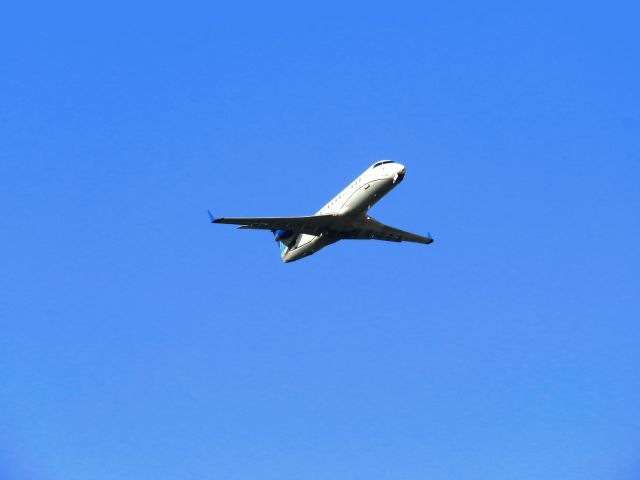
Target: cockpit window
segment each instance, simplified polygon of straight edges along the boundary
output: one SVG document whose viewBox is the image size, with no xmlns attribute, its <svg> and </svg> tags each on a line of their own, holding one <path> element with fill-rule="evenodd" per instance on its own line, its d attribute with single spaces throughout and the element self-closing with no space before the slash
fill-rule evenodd
<svg viewBox="0 0 640 480">
<path fill-rule="evenodd" d="M 376 163 L 372 168 L 375 168 L 384 164 L 394 163 L 396 162 L 389 160 L 385 160 L 387 161 L 381 161 Z"/>
</svg>

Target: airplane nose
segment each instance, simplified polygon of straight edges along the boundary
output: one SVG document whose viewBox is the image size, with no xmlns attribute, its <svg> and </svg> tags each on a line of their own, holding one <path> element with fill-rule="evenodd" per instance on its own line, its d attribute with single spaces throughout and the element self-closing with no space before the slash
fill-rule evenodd
<svg viewBox="0 0 640 480">
<path fill-rule="evenodd" d="M 398 183 L 403 180 L 406 173 L 406 168 L 402 165 L 398 165 L 398 168 L 393 178 L 393 182 L 394 184 Z"/>
</svg>

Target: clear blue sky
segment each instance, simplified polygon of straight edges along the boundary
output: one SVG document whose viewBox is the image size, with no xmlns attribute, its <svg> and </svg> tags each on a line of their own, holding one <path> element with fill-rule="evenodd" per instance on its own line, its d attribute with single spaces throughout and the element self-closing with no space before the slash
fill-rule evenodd
<svg viewBox="0 0 640 480">
<path fill-rule="evenodd" d="M 476 2 L 417 4 L 215 6 L 211 3 L 7 6 L 0 23 L 0 478 L 9 480 L 328 479 L 639 479 L 640 471 L 640 7 L 630 2 Z M 283 265 L 271 234 L 208 224 L 206 209 L 220 216 L 310 215 L 375 160 L 394 158 L 409 168 L 405 182 L 371 212 L 382 222 L 435 237 L 433 246 L 376 242 L 341 242 L 304 261 Z"/>
</svg>

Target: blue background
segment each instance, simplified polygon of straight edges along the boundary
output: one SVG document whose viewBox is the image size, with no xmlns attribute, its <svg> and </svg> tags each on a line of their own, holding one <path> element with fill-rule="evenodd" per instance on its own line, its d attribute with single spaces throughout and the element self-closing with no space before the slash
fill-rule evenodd
<svg viewBox="0 0 640 480">
<path fill-rule="evenodd" d="M 128 5 L 23 5 L 5 8 L 1 19 L 0 106 L 0 475 L 3 479 L 72 480 L 211 478 L 266 479 L 638 479 L 640 474 L 640 37 L 636 2 L 463 2 L 455 4 L 241 4 L 231 7 L 184 2 Z M 437 241 L 431 246 L 377 242 L 341 242 L 301 262 L 282 265 L 272 234 L 208 224 L 207 207 L 219 216 L 307 215 L 314 212 L 375 161 L 387 157 L 408 166 L 406 181 L 371 212 L 380 221 L 418 233 L 431 232 Z"/>
</svg>

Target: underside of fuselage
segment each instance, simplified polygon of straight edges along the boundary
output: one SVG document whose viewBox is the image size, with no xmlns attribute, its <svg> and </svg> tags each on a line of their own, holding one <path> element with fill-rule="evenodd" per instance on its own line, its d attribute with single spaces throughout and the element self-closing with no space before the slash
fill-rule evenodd
<svg viewBox="0 0 640 480">
<path fill-rule="evenodd" d="M 284 263 L 289 263 L 304 258 L 317 252 L 323 248 L 340 240 L 340 237 L 336 234 L 326 233 L 317 236 L 305 235 L 304 234 L 299 237 L 311 237 L 299 239 L 304 242 L 297 246 L 290 248 L 288 248 L 283 252 L 282 259 Z"/>
<path fill-rule="evenodd" d="M 391 177 L 375 179 L 362 185 L 353 192 L 349 192 L 339 213 L 336 214 L 336 231 L 329 230 L 318 235 L 301 234 L 293 236 L 288 243 L 281 243 L 281 255 L 284 263 L 289 263 L 304 258 L 317 252 L 327 246 L 344 239 L 354 238 L 348 232 L 356 229 L 358 224 L 366 220 L 368 211 L 404 179 L 405 172 L 401 171 L 395 178 Z"/>
</svg>

